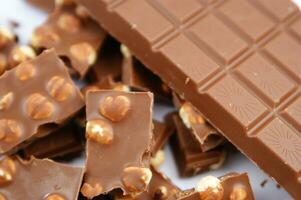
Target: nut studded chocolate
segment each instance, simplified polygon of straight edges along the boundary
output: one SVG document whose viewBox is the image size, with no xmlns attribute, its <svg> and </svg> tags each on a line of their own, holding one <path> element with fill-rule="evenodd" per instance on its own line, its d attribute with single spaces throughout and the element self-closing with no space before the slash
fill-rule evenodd
<svg viewBox="0 0 301 200">
<path fill-rule="evenodd" d="M 289 0 L 248 0 L 238 3 L 234 0 L 224 1 L 205 1 L 187 0 L 143 1 L 137 0 L 113 1 L 75 0 L 85 6 L 94 17 L 111 34 L 130 49 L 133 54 L 155 73 L 159 75 L 172 88 L 179 94 L 183 94 L 186 100 L 190 102 L 219 130 L 236 146 L 262 169 L 271 176 L 291 194 L 296 199 L 300 198 L 301 194 L 300 174 L 301 164 L 301 119 L 300 115 L 301 101 L 300 95 L 301 75 L 301 61 L 300 57 L 301 47 L 300 10 Z"/>
<path fill-rule="evenodd" d="M 70 59 L 72 67 L 79 73 L 81 77 L 85 76 L 90 66 L 92 66 L 97 61 L 97 52 L 103 41 L 106 35 L 103 29 L 102 29 L 88 16 L 78 11 L 76 5 L 70 4 L 72 5 L 66 5 L 58 6 L 55 10 L 49 17 L 46 22 L 35 30 L 32 36 L 31 41 L 32 45 L 37 48 L 54 48 L 60 56 L 66 56 Z"/>
<path fill-rule="evenodd" d="M 117 91 L 104 90 L 88 92 L 86 96 L 86 103 L 87 123 L 86 128 L 87 146 L 86 151 L 87 157 L 85 179 L 81 191 L 84 196 L 91 198 L 110 191 L 117 188 L 121 188 L 125 194 L 142 192 L 146 190 L 152 175 L 149 164 L 152 140 L 151 126 L 152 122 L 152 106 L 153 98 L 151 93 L 130 93 Z"/>
<path fill-rule="evenodd" d="M 3 153 L 11 150 L 24 142 L 36 137 L 40 127 L 44 125 L 52 123 L 59 124 L 69 118 L 82 108 L 84 104 L 81 94 L 68 75 L 66 67 L 63 63 L 57 56 L 53 50 L 47 50 L 36 58 L 30 61 L 24 62 L 15 68 L 7 72 L 0 77 L 0 152 Z"/>
<path fill-rule="evenodd" d="M 1 179 L 0 188 L 0 200 L 23 200 L 27 199 L 48 200 L 73 200 L 77 199 L 84 172 L 83 168 L 74 167 L 61 164 L 46 159 L 42 160 L 31 158 L 31 160 L 22 160 L 17 157 L 4 157 L 0 162 Z"/>
</svg>

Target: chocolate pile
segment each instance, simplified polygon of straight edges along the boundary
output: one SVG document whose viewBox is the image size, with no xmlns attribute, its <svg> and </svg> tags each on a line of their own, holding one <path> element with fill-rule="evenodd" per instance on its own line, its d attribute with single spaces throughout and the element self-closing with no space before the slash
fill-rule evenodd
<svg viewBox="0 0 301 200">
<path fill-rule="evenodd" d="M 245 0 L 241 1 L 205 0 L 117 0 L 113 1 L 95 0 L 26 0 L 50 14 L 46 22 L 35 29 L 28 45 L 24 46 L 18 43 L 18 37 L 11 31 L 3 27 L 0 32 L 0 151 L 2 155 L 0 163 L 0 200 L 75 200 L 79 199 L 156 200 L 253 200 L 254 196 L 247 174 L 234 172 L 219 177 L 205 176 L 192 189 L 182 190 L 159 170 L 165 159 L 164 146 L 169 142 L 173 150 L 179 173 L 183 177 L 190 177 L 203 172 L 221 168 L 229 152 L 227 147 L 231 143 L 252 160 L 296 199 L 301 198 L 301 13 L 290 0 Z M 167 114 L 162 121 L 153 120 L 153 102 L 174 106 L 175 111 Z M 61 163 L 80 156 L 85 153 L 85 163 L 83 167 L 75 167 Z"/>
</svg>

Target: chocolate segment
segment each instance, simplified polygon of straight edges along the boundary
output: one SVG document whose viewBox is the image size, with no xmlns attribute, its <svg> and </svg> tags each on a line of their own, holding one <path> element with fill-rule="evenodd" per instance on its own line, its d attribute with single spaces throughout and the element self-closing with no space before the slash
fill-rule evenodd
<svg viewBox="0 0 301 200">
<path fill-rule="evenodd" d="M 87 120 L 86 130 L 87 144 L 86 152 L 87 154 L 86 171 L 85 178 L 81 191 L 84 196 L 91 198 L 100 194 L 109 192 L 114 189 L 121 188 L 125 194 L 142 192 L 146 190 L 152 174 L 149 168 L 149 163 L 152 139 L 151 127 L 152 121 L 152 97 L 151 93 L 131 93 L 116 91 L 102 90 L 104 91 L 96 91 L 88 92 L 86 98 L 87 108 L 86 106 Z"/>
<path fill-rule="evenodd" d="M 75 5 L 71 4 L 71 5 L 58 6 L 55 10 L 49 17 L 46 22 L 35 30 L 32 36 L 31 41 L 32 45 L 37 48 L 54 48 L 60 56 L 65 56 L 69 58 L 71 62 L 72 67 L 79 73 L 81 77 L 85 76 L 90 66 L 96 63 L 97 57 L 97 53 L 98 49 L 101 45 L 106 35 L 103 29 L 102 29 L 88 16 L 83 16 L 77 12 Z"/>
<path fill-rule="evenodd" d="M 13 149 L 25 141 L 31 140 L 38 136 L 37 134 L 42 126 L 51 123 L 60 124 L 73 115 L 83 107 L 84 103 L 81 94 L 68 75 L 66 67 L 63 63 L 57 56 L 53 50 L 46 51 L 36 58 L 30 61 L 24 62 L 15 68 L 7 72 L 0 77 L 0 102 L 1 106 L 0 119 L 0 152 L 3 153 Z"/>
<path fill-rule="evenodd" d="M 0 195 L 2 199 L 12 199 L 16 200 L 31 199 L 49 200 L 56 199 L 62 200 L 77 199 L 78 194 L 82 179 L 84 170 L 81 168 L 69 166 L 57 163 L 47 159 L 43 160 L 32 158 L 28 161 L 15 157 L 4 157 L 0 162 L 0 169 L 3 173 L 1 176 Z"/>
<path fill-rule="evenodd" d="M 175 129 L 173 123 L 160 122 L 155 120 L 154 119 L 153 125 L 154 123 L 154 130 L 153 128 L 154 138 L 154 144 L 152 149 L 152 153 L 155 154 L 161 149 L 162 149 L 167 142 L 170 136 L 174 133 Z"/>
<path fill-rule="evenodd" d="M 173 118 L 176 128 L 176 134 L 174 134 L 171 141 L 172 143 L 172 147 L 179 171 L 181 176 L 192 176 L 211 167 L 218 163 L 222 163 L 225 159 L 225 155 L 221 149 L 215 149 L 207 152 L 203 152 L 199 143 L 194 136 L 193 136 L 188 128 L 186 128 L 184 124 L 178 115 L 174 115 Z"/>
<path fill-rule="evenodd" d="M 130 0 L 122 2 L 118 1 L 75 0 L 85 6 L 99 23 L 117 39 L 128 47 L 135 56 L 173 88 L 179 94 L 184 94 L 186 100 L 190 102 L 219 130 L 246 155 L 288 191 L 293 197 L 298 199 L 301 195 L 300 173 L 301 153 L 300 155 L 301 134 L 300 105 L 301 63 L 300 54 L 301 50 L 300 39 L 300 10 L 289 0 L 263 0 L 245 1 L 238 3 L 234 1 L 196 1 L 192 0 L 184 1 L 148 1 Z"/>
</svg>

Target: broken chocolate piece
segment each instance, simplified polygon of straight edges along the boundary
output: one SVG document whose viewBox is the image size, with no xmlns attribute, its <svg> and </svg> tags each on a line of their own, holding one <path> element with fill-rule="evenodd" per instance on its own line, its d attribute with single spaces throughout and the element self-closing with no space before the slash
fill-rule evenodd
<svg viewBox="0 0 301 200">
<path fill-rule="evenodd" d="M 86 150 L 87 156 L 85 180 L 81 190 L 82 194 L 88 198 L 92 198 L 100 194 L 109 192 L 114 189 L 121 188 L 125 194 L 142 192 L 146 190 L 152 174 L 149 168 L 149 164 L 152 139 L 151 129 L 152 105 L 152 97 L 151 93 L 132 93 L 116 91 L 102 90 L 104 91 L 92 91 L 87 93 L 86 99 L 87 105 L 86 109 L 87 117 L 86 135 L 87 139 L 87 146 Z"/>
<path fill-rule="evenodd" d="M 72 4 L 73 5 L 67 6 L 59 6 L 49 17 L 46 22 L 35 30 L 32 36 L 31 41 L 32 45 L 37 48 L 54 48 L 60 56 L 65 56 L 70 59 L 72 67 L 79 73 L 81 77 L 84 77 L 90 67 L 96 63 L 98 50 L 104 40 L 106 34 L 102 28 L 100 28 L 98 24 L 88 17 L 83 17 L 79 16 L 76 12 L 76 6 Z"/>
<path fill-rule="evenodd" d="M 34 6 L 44 11 L 45 12 L 49 13 L 53 11 L 54 11 L 55 7 L 55 0 L 26 0 L 27 2 L 33 6 Z"/>
<path fill-rule="evenodd" d="M 300 171 L 301 151 L 299 147 L 301 143 L 300 93 L 301 77 L 300 12 L 295 4 L 289 0 L 266 0 L 242 1 L 238 4 L 235 0 L 225 1 L 200 1 L 190 0 L 162 1 L 154 0 L 150 1 L 130 0 L 122 2 L 115 1 L 75 0 L 85 6 L 93 17 L 113 36 L 128 47 L 134 55 L 179 94 L 183 94 L 186 100 L 192 103 L 208 120 L 214 126 L 246 155 L 287 190 L 296 199 L 301 197 Z"/>
<path fill-rule="evenodd" d="M 31 199 L 51 200 L 55 199 L 59 200 L 76 199 L 78 195 L 83 176 L 84 170 L 81 168 L 64 165 L 47 159 L 41 160 L 33 158 L 33 157 L 29 160 L 23 160 L 17 157 L 4 157 L 0 162 L 1 177 L 0 194 L 2 198 L 0 199 L 12 199 L 16 200 Z"/>
<path fill-rule="evenodd" d="M 154 137 L 154 144 L 152 149 L 152 153 L 155 154 L 161 149 L 162 149 L 167 142 L 170 136 L 174 133 L 175 129 L 175 127 L 173 123 L 169 123 L 161 122 L 155 120 L 153 121 L 154 127 L 153 131 Z"/>
<path fill-rule="evenodd" d="M 66 68 L 62 61 L 57 56 L 53 50 L 49 50 L 44 52 L 36 58 L 30 61 L 24 62 L 15 68 L 7 72 L 0 77 L 0 119 L 0 152 L 3 153 L 14 149 L 23 142 L 33 139 L 38 136 L 39 127 L 50 123 L 61 124 L 81 109 L 84 105 L 83 99 L 79 91 L 69 76 Z"/>
<path fill-rule="evenodd" d="M 176 128 L 176 134 L 174 134 L 171 141 L 172 143 L 172 148 L 174 152 L 174 155 L 176 159 L 178 168 L 181 176 L 192 176 L 204 170 L 217 163 L 224 159 L 225 154 L 223 153 L 221 149 L 215 149 L 207 152 L 203 152 L 200 146 L 198 141 L 196 139 L 186 127 L 178 115 L 174 115 L 173 118 Z"/>
</svg>

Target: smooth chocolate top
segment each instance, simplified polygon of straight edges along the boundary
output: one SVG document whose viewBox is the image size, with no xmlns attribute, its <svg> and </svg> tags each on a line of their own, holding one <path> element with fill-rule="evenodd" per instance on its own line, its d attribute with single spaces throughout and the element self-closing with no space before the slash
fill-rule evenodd
<svg viewBox="0 0 301 200">
<path fill-rule="evenodd" d="M 15 157 L 4 157 L 0 162 L 0 168 L 2 173 L 1 177 L 0 194 L 1 199 L 14 200 L 22 200 L 26 199 L 39 200 L 50 200 L 54 199 L 67 200 L 75 200 L 77 198 L 82 180 L 84 170 L 81 168 L 69 166 L 57 163 L 47 159 L 43 160 L 36 159 L 32 157 L 31 160 L 26 161 Z"/>
<path fill-rule="evenodd" d="M 219 130 L 236 146 L 289 192 L 294 197 L 298 199 L 301 195 L 300 173 L 301 167 L 301 151 L 299 147 L 301 143 L 301 119 L 300 115 L 301 101 L 300 95 L 301 75 L 301 61 L 300 57 L 301 47 L 300 10 L 289 0 L 249 0 L 238 3 L 234 0 L 225 1 L 169 0 L 160 1 L 156 0 L 150 1 L 131 0 L 125 1 L 111 1 L 75 0 L 85 6 L 107 31 L 129 48 L 134 55 L 180 94 L 184 94 L 186 100 L 190 102 Z"/>
<path fill-rule="evenodd" d="M 151 177 L 151 172 L 149 168 L 149 163 L 152 140 L 152 111 L 153 97 L 151 93 L 134 93 L 117 91 L 104 90 L 88 92 L 86 98 L 86 104 L 87 121 L 86 130 L 87 144 L 86 153 L 87 155 L 85 181 L 81 191 L 83 195 L 90 198 L 117 188 L 121 188 L 125 194 L 133 192 L 142 192 L 146 189 Z"/>
<path fill-rule="evenodd" d="M 28 62 L 24 62 L 15 68 L 7 72 L 0 77 L 0 136 L 0 153 L 7 152 L 21 143 L 29 139 L 37 133 L 40 126 L 51 123 L 55 123 L 59 124 L 69 118 L 83 107 L 84 103 L 81 94 L 69 76 L 66 67 L 53 50 L 49 50 L 44 52 L 36 58 Z"/>
<path fill-rule="evenodd" d="M 90 66 L 92 66 L 97 61 L 97 51 L 103 42 L 106 35 L 105 31 L 87 15 L 83 15 L 76 10 L 79 8 L 72 4 L 68 5 L 58 6 L 48 18 L 46 22 L 36 29 L 32 35 L 31 42 L 34 47 L 41 48 L 54 48 L 60 56 L 66 56 L 70 59 L 72 67 L 83 77 L 87 72 Z"/>
</svg>

